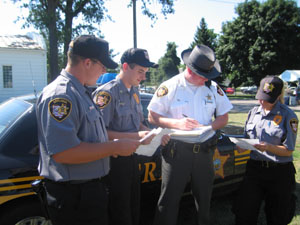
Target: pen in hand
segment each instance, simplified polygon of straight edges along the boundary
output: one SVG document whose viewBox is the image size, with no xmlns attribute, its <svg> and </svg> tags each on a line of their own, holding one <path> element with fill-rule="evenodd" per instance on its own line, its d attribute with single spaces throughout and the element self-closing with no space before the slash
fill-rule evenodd
<svg viewBox="0 0 300 225">
<path fill-rule="evenodd" d="M 184 114 L 181 115 L 186 118 L 188 117 L 188 116 Z"/>
</svg>

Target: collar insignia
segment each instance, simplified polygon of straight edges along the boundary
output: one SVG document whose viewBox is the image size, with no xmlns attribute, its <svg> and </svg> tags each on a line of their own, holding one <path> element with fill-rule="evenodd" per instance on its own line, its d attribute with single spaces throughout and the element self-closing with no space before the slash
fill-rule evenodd
<svg viewBox="0 0 300 225">
<path fill-rule="evenodd" d="M 138 95 L 135 93 L 134 92 L 133 96 L 135 100 L 137 103 L 138 105 L 140 102 Z"/>
<path fill-rule="evenodd" d="M 62 98 L 55 98 L 49 102 L 48 107 L 50 114 L 56 121 L 61 122 L 65 120 L 70 114 L 72 110 L 72 104 L 69 100 Z"/>
</svg>

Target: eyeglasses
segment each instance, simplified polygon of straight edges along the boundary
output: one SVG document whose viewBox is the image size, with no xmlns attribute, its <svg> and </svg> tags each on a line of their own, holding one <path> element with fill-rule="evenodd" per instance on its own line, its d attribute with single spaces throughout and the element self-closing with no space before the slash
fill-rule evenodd
<svg viewBox="0 0 300 225">
<path fill-rule="evenodd" d="M 103 70 L 106 70 L 106 67 L 98 60 L 91 59 L 92 62 L 99 65 L 101 67 L 102 67 Z"/>
</svg>

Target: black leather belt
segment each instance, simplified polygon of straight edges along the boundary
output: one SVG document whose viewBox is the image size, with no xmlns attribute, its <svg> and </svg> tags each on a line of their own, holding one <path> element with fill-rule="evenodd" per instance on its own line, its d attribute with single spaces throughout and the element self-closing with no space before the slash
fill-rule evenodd
<svg viewBox="0 0 300 225">
<path fill-rule="evenodd" d="M 254 165 L 258 167 L 267 168 L 271 168 L 287 165 L 291 163 L 292 162 L 279 163 L 271 161 L 260 160 L 256 160 L 250 159 L 248 162 L 249 164 Z"/>
</svg>

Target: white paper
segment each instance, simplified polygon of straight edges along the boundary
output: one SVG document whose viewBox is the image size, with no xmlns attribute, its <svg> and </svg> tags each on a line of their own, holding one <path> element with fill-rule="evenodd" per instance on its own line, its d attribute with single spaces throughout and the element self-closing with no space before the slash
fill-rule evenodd
<svg viewBox="0 0 300 225">
<path fill-rule="evenodd" d="M 140 140 L 140 142 L 148 136 L 148 137 L 152 135 L 152 134 L 156 134 L 156 135 L 152 140 L 150 144 L 146 145 L 141 145 L 137 148 L 136 153 L 136 154 L 148 156 L 152 156 L 160 145 L 162 136 L 166 134 L 170 134 L 172 131 L 169 129 L 164 129 L 159 127 L 150 131 L 145 137 Z"/>
<path fill-rule="evenodd" d="M 171 138 L 185 142 L 190 143 L 201 143 L 207 140 L 212 137 L 215 133 L 211 126 L 203 126 L 190 131 L 174 130 L 173 130 L 174 132 L 170 134 Z"/>
<path fill-rule="evenodd" d="M 254 147 L 253 145 L 258 144 L 259 144 L 259 139 L 251 139 L 239 138 L 229 137 L 231 141 L 241 148 L 249 150 L 253 150 L 260 151 Z"/>
</svg>

